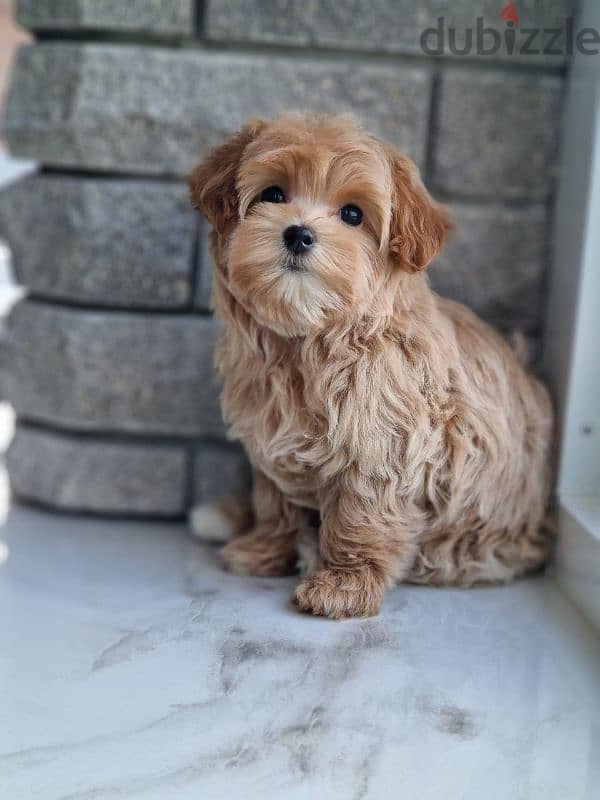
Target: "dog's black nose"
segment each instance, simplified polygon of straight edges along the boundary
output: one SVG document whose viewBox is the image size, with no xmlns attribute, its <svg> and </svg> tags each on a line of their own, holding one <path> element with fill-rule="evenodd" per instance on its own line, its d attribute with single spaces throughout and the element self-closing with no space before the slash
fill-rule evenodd
<svg viewBox="0 0 600 800">
<path fill-rule="evenodd" d="M 309 251 L 315 243 L 315 233 L 309 228 L 296 225 L 287 227 L 283 234 L 283 238 L 286 246 L 289 251 L 296 255 L 300 255 Z"/>
</svg>

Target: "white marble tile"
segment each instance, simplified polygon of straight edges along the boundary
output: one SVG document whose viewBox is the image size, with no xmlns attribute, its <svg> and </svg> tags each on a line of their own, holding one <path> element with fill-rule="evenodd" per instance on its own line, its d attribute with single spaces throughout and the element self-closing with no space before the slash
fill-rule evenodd
<svg viewBox="0 0 600 800">
<path fill-rule="evenodd" d="M 221 573 L 213 551 L 190 540 L 181 526 L 70 519 L 19 508 L 11 511 L 0 533 L 9 550 L 0 572 L 0 796 L 12 800 L 62 800 L 264 798 L 403 798 L 428 800 L 593 800 L 600 792 L 600 647 L 597 639 L 549 578 L 533 578 L 507 587 L 467 591 L 401 587 L 390 592 L 380 618 L 338 623 L 298 616 L 287 603 L 294 581 L 239 578 Z"/>
</svg>

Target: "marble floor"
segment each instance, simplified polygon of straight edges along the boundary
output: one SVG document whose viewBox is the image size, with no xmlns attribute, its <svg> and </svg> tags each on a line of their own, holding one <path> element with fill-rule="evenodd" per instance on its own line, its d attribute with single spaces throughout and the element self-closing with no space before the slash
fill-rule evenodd
<svg viewBox="0 0 600 800">
<path fill-rule="evenodd" d="M 293 579 L 243 579 L 222 573 L 214 551 L 189 539 L 183 526 L 61 517 L 17 506 L 9 511 L 0 531 L 0 795 L 8 800 L 62 800 L 262 798 L 400 798 L 427 800 L 591 800 L 600 796 L 600 641 L 548 577 L 535 577 L 507 587 L 467 591 L 401 587 L 389 593 L 379 618 L 337 623 L 300 616 L 288 605 Z"/>
</svg>

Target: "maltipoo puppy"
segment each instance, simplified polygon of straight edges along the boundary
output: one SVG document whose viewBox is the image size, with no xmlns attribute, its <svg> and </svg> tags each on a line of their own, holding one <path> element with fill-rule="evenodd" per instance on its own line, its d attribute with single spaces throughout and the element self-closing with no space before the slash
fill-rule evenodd
<svg viewBox="0 0 600 800">
<path fill-rule="evenodd" d="M 253 529 L 228 541 L 221 554 L 228 569 L 244 575 L 282 575 L 295 571 L 300 557 L 307 572 L 294 593 L 294 603 L 302 611 L 334 618 L 374 615 L 379 610 L 386 588 L 396 581 L 463 585 L 507 580 L 543 564 L 552 541 L 543 521 L 551 484 L 552 408 L 545 388 L 525 370 L 503 338 L 463 306 L 432 292 L 424 271 L 439 252 L 450 225 L 448 211 L 429 196 L 413 163 L 346 117 L 283 116 L 272 122 L 254 120 L 208 155 L 190 177 L 191 200 L 213 225 L 209 240 L 215 264 L 214 309 L 223 326 L 215 362 L 223 381 L 222 408 L 233 437 L 243 443 L 253 468 Z M 197 533 L 209 539 L 216 522 L 221 535 L 238 533 L 216 509 L 195 514 Z"/>
</svg>

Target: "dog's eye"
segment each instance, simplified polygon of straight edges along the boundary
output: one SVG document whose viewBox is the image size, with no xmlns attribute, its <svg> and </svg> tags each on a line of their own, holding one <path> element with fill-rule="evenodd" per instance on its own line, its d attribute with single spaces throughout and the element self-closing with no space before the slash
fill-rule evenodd
<svg viewBox="0 0 600 800">
<path fill-rule="evenodd" d="M 355 205 L 351 204 L 347 204 L 341 208 L 340 215 L 342 221 L 351 226 L 357 226 L 361 224 L 363 216 L 361 209 Z"/>
<path fill-rule="evenodd" d="M 285 203 L 285 196 L 283 191 L 280 187 L 276 186 L 272 186 L 263 190 L 261 197 L 261 202 L 280 203 Z"/>
</svg>

